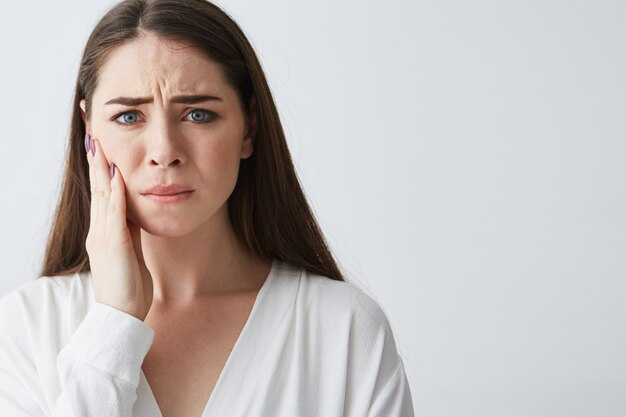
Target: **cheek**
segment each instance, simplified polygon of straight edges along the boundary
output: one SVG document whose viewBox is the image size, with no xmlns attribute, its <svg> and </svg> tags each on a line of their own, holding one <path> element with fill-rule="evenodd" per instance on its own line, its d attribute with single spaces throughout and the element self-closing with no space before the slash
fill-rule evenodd
<svg viewBox="0 0 626 417">
<path fill-rule="evenodd" d="M 141 162 L 140 153 L 127 145 L 123 140 L 102 135 L 99 139 L 101 144 L 101 148 L 107 161 L 116 165 L 116 169 L 122 176 L 126 190 L 127 201 L 137 199 L 138 194 L 145 185 L 141 183 L 141 178 L 137 178 L 137 170 Z"/>
<path fill-rule="evenodd" d="M 196 153 L 197 157 L 197 162 L 200 166 L 200 169 L 204 172 L 209 172 L 215 175 L 219 175 L 222 173 L 227 172 L 233 163 L 232 150 L 230 146 L 223 142 L 211 144 L 211 146 L 201 150 Z"/>
<path fill-rule="evenodd" d="M 240 147 L 236 149 L 235 143 L 227 141 L 220 141 L 197 151 L 194 156 L 195 162 L 205 181 L 213 187 L 230 190 L 236 182 L 239 169 L 239 161 Z"/>
<path fill-rule="evenodd" d="M 123 178 L 127 182 L 132 179 L 131 175 L 134 166 L 136 166 L 136 161 L 138 153 L 130 148 L 119 139 L 103 136 L 98 141 L 100 141 L 102 150 L 107 161 L 116 165 L 123 174 L 128 174 Z"/>
</svg>

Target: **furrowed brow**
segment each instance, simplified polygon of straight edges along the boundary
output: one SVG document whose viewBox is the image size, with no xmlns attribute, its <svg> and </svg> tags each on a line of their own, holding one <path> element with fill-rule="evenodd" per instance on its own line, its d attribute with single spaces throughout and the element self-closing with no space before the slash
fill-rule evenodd
<svg viewBox="0 0 626 417">
<path fill-rule="evenodd" d="M 193 104 L 209 101 L 223 101 L 221 97 L 214 96 L 208 95 L 184 95 L 180 96 L 176 96 L 172 98 L 172 103 Z"/>
<path fill-rule="evenodd" d="M 172 97 L 171 103 L 194 104 L 202 102 L 211 101 L 224 101 L 220 97 L 208 95 L 184 95 Z M 153 97 L 117 97 L 105 103 L 105 105 L 114 104 L 119 104 L 127 106 L 137 106 L 153 102 Z"/>
</svg>

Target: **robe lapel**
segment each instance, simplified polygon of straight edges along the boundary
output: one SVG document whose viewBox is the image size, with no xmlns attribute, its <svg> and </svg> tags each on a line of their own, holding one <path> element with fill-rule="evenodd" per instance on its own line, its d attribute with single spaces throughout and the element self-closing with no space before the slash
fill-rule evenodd
<svg viewBox="0 0 626 417">
<path fill-rule="evenodd" d="M 233 417 L 251 415 L 246 413 L 253 404 L 255 393 L 255 377 L 264 361 L 264 353 L 276 342 L 274 336 L 282 320 L 291 313 L 299 284 L 302 270 L 278 260 L 274 260 L 270 273 L 257 295 L 249 316 L 224 366 L 205 407 L 201 417 Z M 138 397 L 134 407 L 134 417 L 163 417 L 143 370 L 141 370 L 140 380 L 137 392 Z"/>
</svg>

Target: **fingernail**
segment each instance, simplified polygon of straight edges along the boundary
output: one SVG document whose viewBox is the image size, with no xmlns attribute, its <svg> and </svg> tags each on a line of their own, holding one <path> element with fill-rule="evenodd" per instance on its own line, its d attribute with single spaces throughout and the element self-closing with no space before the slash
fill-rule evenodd
<svg viewBox="0 0 626 417">
<path fill-rule="evenodd" d="M 85 149 L 87 153 L 90 151 L 90 143 L 91 139 L 89 133 L 86 133 L 85 136 L 84 143 Z"/>
<path fill-rule="evenodd" d="M 111 180 L 114 177 L 115 173 L 115 165 L 114 163 L 110 163 L 110 172 L 109 172 Z"/>
<path fill-rule="evenodd" d="M 90 146 L 92 151 L 92 155 L 95 156 L 96 150 L 95 140 L 94 139 L 90 137 L 91 144 Z"/>
</svg>

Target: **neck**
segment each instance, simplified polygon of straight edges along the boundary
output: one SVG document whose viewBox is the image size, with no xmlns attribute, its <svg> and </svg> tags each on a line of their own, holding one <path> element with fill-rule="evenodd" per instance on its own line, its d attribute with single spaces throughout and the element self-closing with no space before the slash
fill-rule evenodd
<svg viewBox="0 0 626 417">
<path fill-rule="evenodd" d="M 238 241 L 229 219 L 226 204 L 225 206 L 205 223 L 187 235 L 173 237 L 151 234 L 142 228 L 141 233 L 142 250 L 146 265 L 151 274 L 153 283 L 153 304 L 164 306 L 182 306 L 189 305 L 204 298 L 217 295 L 241 292 L 258 291 L 269 273 L 272 261 L 255 255 Z"/>
</svg>

